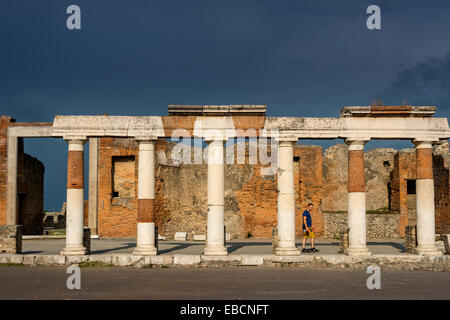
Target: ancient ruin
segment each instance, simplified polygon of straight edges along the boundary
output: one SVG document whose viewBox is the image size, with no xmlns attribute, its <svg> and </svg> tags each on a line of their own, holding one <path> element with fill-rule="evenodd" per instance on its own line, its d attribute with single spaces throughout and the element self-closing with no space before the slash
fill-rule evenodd
<svg viewBox="0 0 450 320">
<path fill-rule="evenodd" d="M 66 139 L 68 147 L 66 242 L 62 255 L 81 255 L 87 253 L 83 241 L 83 227 L 88 227 L 91 234 L 106 237 L 136 238 L 135 255 L 157 255 L 155 226 L 161 236 L 172 237 L 179 231 L 187 232 L 188 239 L 206 236 L 204 255 L 226 255 L 225 232 L 233 238 L 272 238 L 273 229 L 277 230 L 276 255 L 299 255 L 294 243 L 301 231 L 301 213 L 309 201 L 317 205 L 312 215 L 319 237 L 336 238 L 349 227 L 347 255 L 370 255 L 366 245 L 366 238 L 403 238 L 408 227 L 417 226 L 416 253 L 426 255 L 441 255 L 435 244 L 435 234 L 446 233 L 450 224 L 449 201 L 449 153 L 447 140 L 450 135 L 447 118 L 434 118 L 435 107 L 421 106 L 370 106 L 344 107 L 337 118 L 266 117 L 266 106 L 254 105 L 207 106 L 174 106 L 169 106 L 169 116 L 56 116 L 52 123 L 21 123 L 2 115 L 0 126 L 0 225 L 21 226 L 23 234 L 43 234 L 43 165 L 36 159 L 24 153 L 23 138 L 53 137 Z M 383 147 L 364 152 L 365 143 L 377 139 L 409 139 L 416 147 L 400 151 Z M 343 139 L 345 144 L 340 143 L 325 150 L 320 146 L 303 145 L 302 141 L 309 139 Z M 89 187 L 84 185 L 84 145 L 89 142 Z M 83 192 L 86 186 L 90 197 L 85 200 Z"/>
</svg>

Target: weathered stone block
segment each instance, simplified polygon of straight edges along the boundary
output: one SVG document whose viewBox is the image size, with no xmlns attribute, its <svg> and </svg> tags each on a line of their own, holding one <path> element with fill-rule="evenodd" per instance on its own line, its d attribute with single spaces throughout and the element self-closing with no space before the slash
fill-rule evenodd
<svg viewBox="0 0 450 320">
<path fill-rule="evenodd" d="M 186 241 L 187 236 L 187 232 L 176 232 L 174 238 L 174 240 L 179 241 Z"/>
<path fill-rule="evenodd" d="M 346 254 L 347 253 L 347 249 L 349 245 L 349 241 L 348 236 L 349 230 L 348 228 L 345 230 L 340 232 L 340 248 L 339 252 L 342 253 Z"/>
<path fill-rule="evenodd" d="M 49 266 L 58 265 L 65 265 L 66 261 L 66 256 L 58 255 L 37 255 L 34 260 L 34 264 L 39 265 L 45 265 Z"/>
<path fill-rule="evenodd" d="M 67 256 L 66 258 L 66 262 L 68 265 L 75 264 L 79 264 L 83 262 L 88 261 L 89 257 L 88 255 L 84 255 L 82 256 Z"/>
<path fill-rule="evenodd" d="M 112 264 L 112 256 L 110 255 L 90 255 L 89 257 L 89 261 L 96 262 L 98 262 L 106 264 Z"/>
<path fill-rule="evenodd" d="M 263 256 L 257 255 L 243 255 L 241 259 L 241 265 L 246 266 L 252 266 L 261 265 L 264 263 L 264 259 Z"/>
<path fill-rule="evenodd" d="M 26 265 L 34 265 L 35 256 L 33 255 L 24 255 L 23 258 L 23 264 Z"/>
<path fill-rule="evenodd" d="M 172 256 L 168 255 L 158 255 L 156 256 L 146 256 L 144 259 L 144 263 L 148 265 L 148 264 L 163 265 L 168 265 L 172 264 Z"/>
<path fill-rule="evenodd" d="M 194 234 L 193 239 L 195 241 L 204 241 L 206 240 L 206 236 L 203 234 Z"/>
<path fill-rule="evenodd" d="M 84 226 L 83 233 L 83 245 L 86 249 L 86 255 L 89 255 L 91 251 L 91 233 L 89 228 L 85 227 Z"/>
<path fill-rule="evenodd" d="M 450 234 L 443 234 L 442 236 L 445 248 L 446 254 L 450 255 Z"/>
<path fill-rule="evenodd" d="M 272 253 L 275 253 L 276 249 L 278 245 L 278 228 L 273 228 L 272 231 Z"/>
<path fill-rule="evenodd" d="M 0 253 L 16 254 L 20 254 L 22 251 L 22 225 L 6 225 L 4 226 L 0 226 Z"/>
<path fill-rule="evenodd" d="M 174 255 L 174 259 L 173 263 L 176 265 L 195 265 L 200 264 L 201 260 L 200 255 Z"/>
<path fill-rule="evenodd" d="M 415 225 L 413 226 L 406 226 L 405 229 L 405 248 L 406 252 L 413 253 L 415 253 L 417 245 L 417 229 Z"/>
</svg>

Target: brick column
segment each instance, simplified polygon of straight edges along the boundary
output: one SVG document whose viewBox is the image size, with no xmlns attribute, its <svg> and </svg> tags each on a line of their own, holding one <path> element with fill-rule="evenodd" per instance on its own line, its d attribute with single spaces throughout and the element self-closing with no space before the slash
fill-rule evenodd
<svg viewBox="0 0 450 320">
<path fill-rule="evenodd" d="M 66 247 L 61 251 L 60 255 L 83 255 L 87 252 L 83 244 L 83 232 L 84 204 L 84 145 L 86 141 L 85 139 L 65 139 L 68 143 L 68 162 L 67 179 L 66 222 Z"/>
<path fill-rule="evenodd" d="M 138 202 L 137 225 L 137 241 L 136 248 L 133 253 L 136 255 L 157 255 L 157 249 L 155 245 L 155 139 L 137 139 L 139 144 L 138 175 Z"/>
<path fill-rule="evenodd" d="M 296 255 L 301 254 L 295 245 L 295 206 L 294 183 L 293 156 L 293 145 L 298 140 L 293 140 L 291 141 L 280 141 L 278 148 L 278 188 L 277 211 L 278 244 L 275 253 L 278 255 Z"/>
<path fill-rule="evenodd" d="M 355 140 L 347 139 L 346 142 L 348 145 L 348 220 L 349 232 L 348 236 L 349 246 L 347 250 L 348 255 L 362 256 L 371 255 L 366 245 L 366 214 L 364 164 L 364 146 L 368 139 L 361 139 Z"/>
<path fill-rule="evenodd" d="M 414 144 L 416 145 L 416 202 L 417 224 L 417 244 L 416 253 L 423 255 L 440 255 L 442 254 L 435 244 L 435 209 L 434 188 L 432 150 L 432 141 L 422 141 L 414 140 Z"/>
<path fill-rule="evenodd" d="M 225 245 L 224 230 L 224 140 L 210 140 L 205 142 L 209 143 L 207 151 L 208 153 L 208 164 L 207 187 L 208 185 L 207 196 L 208 209 L 207 218 L 207 234 L 204 255 L 227 255 L 227 250 Z"/>
</svg>

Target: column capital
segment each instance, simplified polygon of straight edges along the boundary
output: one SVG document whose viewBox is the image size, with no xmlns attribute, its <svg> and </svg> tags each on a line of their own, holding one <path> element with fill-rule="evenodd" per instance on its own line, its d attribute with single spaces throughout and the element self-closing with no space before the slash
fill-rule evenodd
<svg viewBox="0 0 450 320">
<path fill-rule="evenodd" d="M 87 136 L 64 136 L 63 138 L 69 145 L 72 144 L 79 144 L 84 145 L 88 140 Z"/>
<path fill-rule="evenodd" d="M 274 140 L 280 143 L 291 143 L 293 144 L 297 142 L 298 141 L 298 137 L 297 136 L 289 135 L 279 135 L 272 138 L 276 139 Z"/>
<path fill-rule="evenodd" d="M 135 136 L 134 139 L 139 143 L 149 143 L 157 141 L 158 137 L 154 136 Z"/>
<path fill-rule="evenodd" d="M 345 142 L 348 146 L 348 150 L 350 151 L 355 150 L 364 150 L 364 146 L 369 140 L 370 142 L 370 138 L 366 137 L 357 137 L 353 138 L 347 138 L 346 137 Z"/>
<path fill-rule="evenodd" d="M 79 138 L 67 139 L 65 137 L 66 142 L 68 143 L 68 147 L 69 151 L 84 151 L 84 145 L 87 141 L 87 139 L 81 139 L 78 137 Z"/>
<path fill-rule="evenodd" d="M 415 138 L 412 141 L 414 145 L 415 143 L 416 149 L 419 149 L 432 148 L 433 144 L 434 144 L 440 140 L 437 138 Z"/>
</svg>

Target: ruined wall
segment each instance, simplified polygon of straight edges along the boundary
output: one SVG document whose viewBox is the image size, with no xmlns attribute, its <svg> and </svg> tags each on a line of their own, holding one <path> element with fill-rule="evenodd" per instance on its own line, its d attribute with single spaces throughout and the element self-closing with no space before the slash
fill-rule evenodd
<svg viewBox="0 0 450 320">
<path fill-rule="evenodd" d="M 137 202 L 137 193 L 132 197 L 127 197 L 121 198 L 117 197 L 113 197 L 113 160 L 117 157 L 125 157 L 127 158 L 134 157 L 134 171 L 132 179 L 137 186 L 138 154 L 137 144 L 133 138 L 124 138 L 120 139 L 116 138 L 100 138 L 99 143 L 98 187 L 98 235 L 104 237 L 120 237 L 124 238 L 136 236 Z"/>
<path fill-rule="evenodd" d="M 375 238 L 386 237 L 396 237 L 398 233 L 399 220 L 399 216 L 390 210 L 389 206 L 390 200 L 389 187 L 391 176 L 395 166 L 395 157 L 397 150 L 390 148 L 377 148 L 365 152 L 364 156 L 365 168 L 366 197 L 367 223 L 367 236 Z M 348 195 L 347 185 L 348 181 L 348 147 L 344 144 L 339 144 L 326 149 L 323 155 L 323 175 L 322 208 L 324 219 L 324 233 L 325 237 L 337 237 L 339 233 L 347 228 L 347 217 Z M 389 222 L 389 228 L 384 224 Z M 395 225 L 395 232 L 391 229 Z"/>
<path fill-rule="evenodd" d="M 12 120 L 11 117 L 1 116 L 0 121 L 0 225 L 6 225 L 6 197 L 7 175 L 7 129 Z"/>
<path fill-rule="evenodd" d="M 389 213 L 370 213 L 366 214 L 366 235 L 367 239 L 392 239 L 399 238 L 398 228 L 400 215 L 394 212 Z M 345 231 L 348 227 L 347 216 L 347 212 L 324 212 L 324 218 L 326 227 L 324 237 L 338 239 L 341 231 Z"/>
<path fill-rule="evenodd" d="M 167 143 L 165 139 L 159 139 L 156 148 L 157 164 L 155 170 L 156 179 L 155 184 L 155 222 L 159 229 L 159 233 L 171 237 L 178 231 L 188 232 L 188 238 L 192 239 L 194 234 L 205 234 L 207 218 L 207 164 L 181 164 L 171 158 L 175 143 Z M 99 235 L 103 237 L 136 237 L 136 196 L 138 151 L 136 143 L 130 139 L 101 138 L 99 154 L 99 192 L 98 215 Z M 277 208 L 277 187 L 276 174 L 262 176 L 260 160 L 255 164 L 249 164 L 249 149 L 246 145 L 246 160 L 244 164 L 225 164 L 225 227 L 232 237 L 243 238 L 249 236 L 257 238 L 271 238 L 272 230 L 276 226 Z M 297 226 L 301 224 L 301 215 L 308 202 L 316 203 L 316 208 L 313 212 L 313 218 L 319 235 L 323 233 L 323 220 L 320 207 L 322 175 L 321 170 L 321 147 L 295 146 L 294 151 L 294 160 L 296 200 Z M 134 156 L 134 164 L 123 165 L 123 160 Z M 195 153 L 201 153 L 204 149 L 191 147 L 192 159 Z M 123 157 L 122 164 L 114 166 L 114 160 Z M 128 196 L 113 197 L 115 190 Z M 301 228 L 296 228 L 300 236 Z M 236 160 L 237 147 L 234 151 Z M 132 166 L 134 174 L 130 173 Z"/>
<path fill-rule="evenodd" d="M 23 143 L 19 143 L 19 148 L 18 185 L 18 203 L 19 225 L 23 225 L 23 235 L 39 235 L 43 233 L 44 202 L 43 204 L 44 194 L 44 175 L 45 169 L 43 164 L 35 158 L 23 153 Z"/>
<path fill-rule="evenodd" d="M 398 211 L 400 214 L 398 230 L 400 235 L 405 235 L 405 227 L 408 225 L 413 225 L 416 223 L 415 204 L 415 190 L 413 194 L 408 194 L 408 180 L 415 181 L 416 177 L 416 162 L 415 149 L 411 148 L 398 151 L 394 158 L 394 169 L 392 172 L 390 180 L 391 190 L 391 210 Z"/>
<path fill-rule="evenodd" d="M 329 148 L 324 152 L 323 159 L 323 200 L 322 210 L 325 212 L 338 212 L 347 211 L 348 201 L 348 192 L 347 188 L 348 178 L 348 146 L 343 144 L 339 144 Z M 364 156 L 365 168 L 366 198 L 366 210 L 378 210 L 385 209 L 389 206 L 388 185 L 391 171 L 394 165 L 394 156 L 397 150 L 389 148 L 377 148 L 365 152 Z"/>
<path fill-rule="evenodd" d="M 296 214 L 297 236 L 302 236 L 302 214 L 309 202 L 315 204 L 311 213 L 313 224 L 316 230 L 317 235 L 322 236 L 324 233 L 324 219 L 322 210 L 323 184 L 323 175 L 322 171 L 323 167 L 322 148 L 321 146 L 296 146 L 294 150 L 294 181 L 299 183 L 294 184 L 297 197 L 296 200 Z M 298 165 L 298 171 L 296 168 Z"/>
<path fill-rule="evenodd" d="M 24 148 L 23 139 L 19 139 L 18 144 L 18 172 L 17 176 L 18 208 L 19 224 L 23 225 L 23 234 L 42 234 L 43 230 L 43 204 L 44 200 L 43 193 L 44 173 L 45 169 L 43 165 L 39 160 L 24 153 Z M 46 123 L 16 123 L 11 117 L 5 116 L 1 116 L 0 121 L 0 225 L 6 225 L 6 197 L 7 175 L 7 129 L 11 126 L 49 125 Z"/>
<path fill-rule="evenodd" d="M 449 165 L 450 163 L 450 153 L 444 154 L 438 154 L 433 156 L 434 177 L 435 191 L 435 199 L 436 233 L 450 233 L 450 187 L 449 189 L 450 183 Z"/>
</svg>

